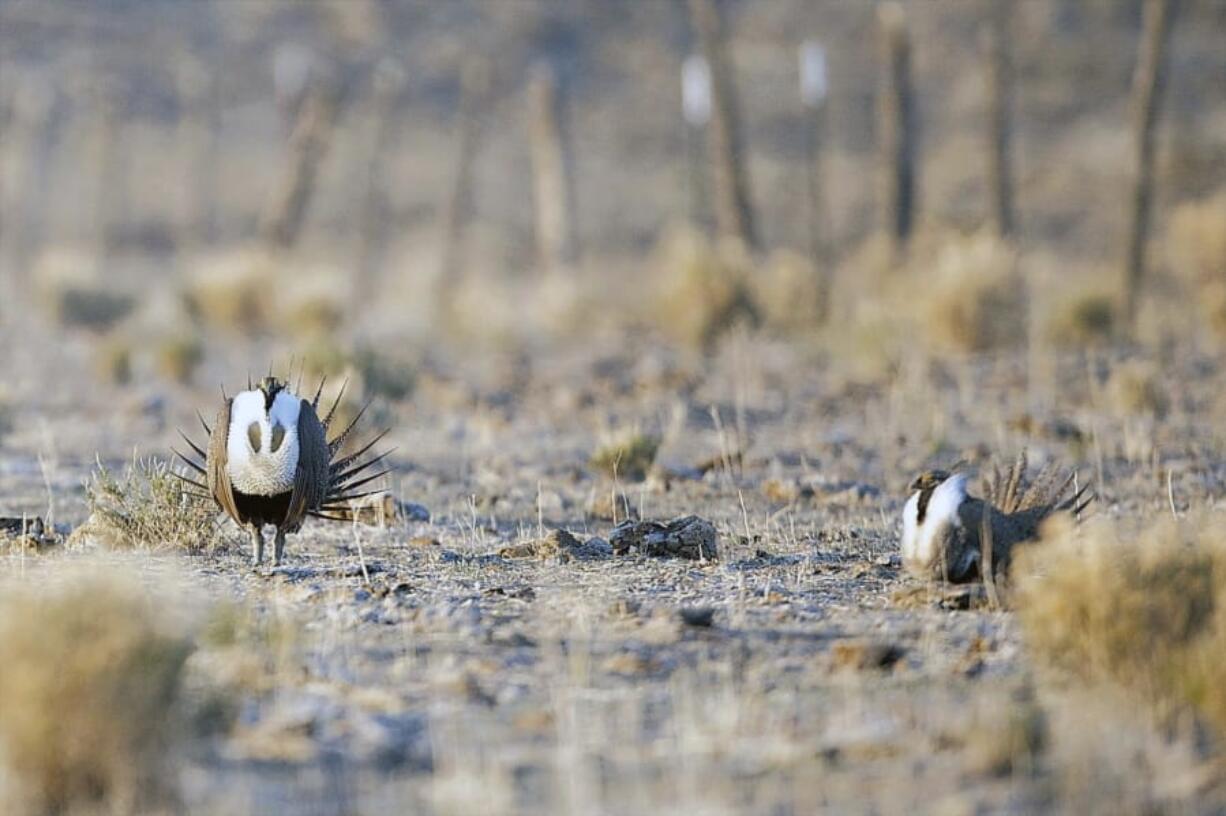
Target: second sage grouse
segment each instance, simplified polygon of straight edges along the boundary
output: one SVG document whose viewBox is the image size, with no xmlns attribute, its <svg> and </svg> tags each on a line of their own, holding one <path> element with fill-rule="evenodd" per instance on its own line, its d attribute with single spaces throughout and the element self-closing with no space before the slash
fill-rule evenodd
<svg viewBox="0 0 1226 816">
<path fill-rule="evenodd" d="M 1032 481 L 1025 481 L 1026 458 L 1024 451 L 1012 466 L 1002 471 L 997 467 L 986 482 L 985 499 L 968 495 L 966 474 L 936 470 L 924 472 L 911 483 L 912 494 L 903 509 L 902 560 L 908 570 L 923 577 L 960 583 L 976 580 L 987 571 L 993 577 L 1006 573 L 1016 546 L 1038 538 L 1041 523 L 1056 512 L 1068 512 L 1078 517 L 1094 498 L 1088 486 L 1075 487 L 1075 472 L 1062 476 L 1056 467 L 1044 467 Z"/>
<path fill-rule="evenodd" d="M 323 382 L 312 400 L 303 399 L 288 390 L 283 382 L 271 376 L 224 402 L 211 429 L 201 415 L 199 419 L 208 437 L 207 450 L 180 433 L 202 462 L 176 452 L 204 481 L 180 477 L 205 493 L 193 493 L 198 498 L 211 501 L 251 534 L 256 565 L 264 562 L 264 525 L 276 525 L 273 564 L 281 564 L 286 533 L 297 532 L 307 516 L 345 521 L 337 512 L 346 510 L 348 501 L 381 491 L 354 492 L 389 471 L 370 474 L 367 470 L 388 455 L 389 451 L 362 462 L 361 458 L 388 432 L 384 431 L 352 455 L 336 457 L 366 408 L 342 431 L 329 440 L 327 433 L 344 390 L 322 421 L 317 411 Z"/>
</svg>

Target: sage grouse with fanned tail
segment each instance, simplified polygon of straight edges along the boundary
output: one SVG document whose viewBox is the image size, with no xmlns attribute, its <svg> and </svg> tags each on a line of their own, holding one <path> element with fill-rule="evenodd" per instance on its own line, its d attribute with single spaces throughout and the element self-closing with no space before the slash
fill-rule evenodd
<svg viewBox="0 0 1226 816">
<path fill-rule="evenodd" d="M 328 431 L 344 389 L 322 421 L 317 411 L 323 382 L 312 400 L 300 398 L 275 377 L 267 377 L 257 386 L 225 399 L 211 429 L 201 414 L 200 421 L 208 437 L 207 450 L 179 432 L 202 462 L 175 451 L 204 481 L 182 477 L 191 486 L 205 492 L 191 494 L 200 499 L 213 501 L 241 526 L 250 530 L 256 565 L 264 562 L 264 525 L 276 526 L 273 564 L 281 564 L 286 534 L 298 531 L 307 516 L 344 521 L 336 512 L 346 509 L 349 501 L 381 491 L 354 492 L 387 473 L 387 469 L 371 474 L 368 469 L 386 457 L 390 451 L 362 462 L 361 458 L 387 434 L 386 429 L 352 455 L 337 458 L 341 448 L 366 409 L 362 409 L 343 431 L 328 440 Z"/>
<path fill-rule="evenodd" d="M 912 494 L 904 508 L 902 543 L 903 564 L 913 573 L 928 578 L 960 583 L 977 580 L 986 572 L 994 578 L 1006 574 L 1016 546 L 1037 539 L 1042 522 L 1057 512 L 1067 512 L 1078 518 L 1094 498 L 1088 486 L 1075 487 L 1075 472 L 1062 475 L 1058 467 L 1044 467 L 1031 482 L 1025 479 L 1027 463 L 1024 451 L 1012 466 L 1003 471 L 995 467 L 985 484 L 985 499 L 967 494 L 967 474 L 937 470 L 924 472 L 911 483 Z"/>
</svg>

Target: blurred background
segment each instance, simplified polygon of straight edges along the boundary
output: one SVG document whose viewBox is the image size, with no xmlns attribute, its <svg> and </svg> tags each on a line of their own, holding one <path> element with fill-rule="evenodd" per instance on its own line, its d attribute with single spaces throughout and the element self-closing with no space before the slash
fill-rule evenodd
<svg viewBox="0 0 1226 816">
<path fill-rule="evenodd" d="M 178 775 L 190 813 L 519 812 L 1222 812 L 1222 744 L 1184 714 L 1188 703 L 1222 726 L 1226 583 L 1209 514 L 1226 493 L 1226 0 L 285 0 L 0 0 L 0 520 L 21 531 L 35 515 L 74 553 L 117 522 L 141 557 L 112 563 L 166 595 L 166 604 L 65 580 L 49 607 L 39 598 L 65 562 L 5 543 L 0 562 L 29 594 L 0 591 L 0 738 L 33 724 L 11 753 L 68 813 L 74 791 L 117 814 L 141 774 L 206 730 Z M 171 447 L 245 383 L 271 369 L 340 402 L 338 425 L 370 406 L 350 443 L 393 447 L 376 525 L 314 523 L 291 541 L 289 568 L 271 581 L 249 571 L 233 525 L 210 529 L 166 473 Z M 990 595 L 913 594 L 898 558 L 900 519 L 915 473 L 961 461 L 980 469 L 1028 449 L 1032 465 L 1067 464 L 1120 524 L 1080 538 L 1059 527 L 1050 577 L 1019 624 Z M 719 562 L 611 556 L 614 523 L 695 515 L 719 537 Z M 211 553 L 175 566 L 226 615 L 197 639 L 160 611 L 191 607 L 144 548 Z M 1045 688 L 1041 661 L 1110 675 L 1157 703 L 1153 737 L 1133 726 L 1151 711 L 1093 686 L 1061 702 Z M 198 728 L 168 716 L 194 638 L 186 697 L 204 696 Z M 594 564 L 548 527 L 602 544 Z"/>
<path fill-rule="evenodd" d="M 257 368 L 306 354 L 318 369 L 345 368 L 363 348 L 402 353 L 419 362 L 425 348 L 542 351 L 581 338 L 644 338 L 708 352 L 733 324 L 799 339 L 858 378 L 888 377 L 917 345 L 943 353 L 1132 342 L 1211 341 L 1226 330 L 1226 3 L 1063 0 L 872 3 L 720 0 L 344 2 L 27 3 L 0 1 L 0 312 L 20 346 L 43 334 L 81 346 L 102 380 L 232 378 L 236 360 Z"/>
</svg>

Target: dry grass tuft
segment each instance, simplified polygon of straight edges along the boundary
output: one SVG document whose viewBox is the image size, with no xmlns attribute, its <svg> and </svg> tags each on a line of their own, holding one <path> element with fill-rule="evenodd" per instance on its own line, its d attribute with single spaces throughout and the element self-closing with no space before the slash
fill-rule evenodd
<svg viewBox="0 0 1226 816">
<path fill-rule="evenodd" d="M 609 476 L 630 481 L 641 481 L 645 479 L 655 461 L 661 442 L 658 437 L 635 430 L 620 435 L 603 443 L 593 454 L 589 464 L 595 469 Z"/>
<path fill-rule="evenodd" d="M 132 377 L 132 351 L 131 344 L 125 339 L 111 338 L 98 344 L 95 348 L 93 354 L 93 366 L 96 376 L 103 382 L 118 385 L 124 385 L 130 382 Z"/>
<path fill-rule="evenodd" d="M 1106 393 L 1113 409 L 1124 416 L 1133 415 L 1148 416 L 1158 419 L 1165 418 L 1170 406 L 1170 400 L 1159 379 L 1157 368 L 1152 364 L 1140 361 L 1131 361 L 1116 366 L 1112 371 L 1107 384 Z"/>
<path fill-rule="evenodd" d="M 656 266 L 660 269 L 661 287 L 655 318 L 660 327 L 681 342 L 701 348 L 710 348 L 721 335 L 740 322 L 757 326 L 760 321 L 760 311 L 751 291 L 752 263 L 744 249 L 731 242 L 713 244 L 693 231 L 677 231 L 665 237 L 656 253 Z"/>
<path fill-rule="evenodd" d="M 823 315 L 825 295 L 818 272 L 807 258 L 790 251 L 780 251 L 772 255 L 768 262 L 752 276 L 752 292 L 755 300 L 761 307 L 762 317 L 766 325 L 789 332 L 809 332 L 818 327 Z"/>
<path fill-rule="evenodd" d="M 369 347 L 358 348 L 353 356 L 352 363 L 360 375 L 365 394 L 369 398 L 378 397 L 397 402 L 408 398 L 413 392 L 416 386 L 416 375 L 413 367 L 406 361 L 399 360 Z"/>
<path fill-rule="evenodd" d="M 271 315 L 269 295 L 276 270 L 274 259 L 263 249 L 243 248 L 203 259 L 189 276 L 183 298 L 188 312 L 200 322 L 233 332 L 253 334 L 266 329 Z"/>
<path fill-rule="evenodd" d="M 324 378 L 336 389 L 347 379 L 346 393 L 355 397 L 380 398 L 393 402 L 399 402 L 411 396 L 417 385 L 416 370 L 409 360 L 399 355 L 386 353 L 369 346 L 361 346 L 352 351 L 322 340 L 311 345 L 305 355 L 304 374 L 307 382 L 316 382 Z M 335 392 L 325 386 L 325 396 L 335 397 Z"/>
<path fill-rule="evenodd" d="M 1180 204 L 1173 212 L 1168 223 L 1164 244 L 1169 265 L 1176 277 L 1199 288 L 1214 282 L 1226 282 L 1226 192 L 1212 197 Z"/>
<path fill-rule="evenodd" d="M 1168 267 L 1196 299 L 1209 326 L 1221 336 L 1226 337 L 1226 192 L 1214 196 L 1181 204 L 1174 210 L 1167 227 L 1164 245 L 1166 249 Z"/>
<path fill-rule="evenodd" d="M 1017 603 L 1029 646 L 1045 663 L 1090 681 L 1112 681 L 1145 699 L 1161 714 L 1194 709 L 1226 736 L 1226 687 L 1220 682 L 1222 654 L 1226 654 L 1226 525 L 1219 517 L 1180 522 L 1162 520 L 1133 535 L 1119 524 L 1104 519 L 1086 526 L 1080 536 L 1071 525 L 1058 523 L 1045 529 L 1043 543 L 1022 553 L 1018 563 Z"/>
<path fill-rule="evenodd" d="M 1226 280 L 1206 286 L 1202 294 L 1201 302 L 1208 324 L 1218 335 L 1226 337 Z"/>
<path fill-rule="evenodd" d="M 156 348 L 156 363 L 158 371 L 169 379 L 182 384 L 189 384 L 193 379 L 196 370 L 204 357 L 204 349 L 199 340 L 188 334 L 164 339 Z"/>
<path fill-rule="evenodd" d="M 1025 337 L 1025 300 L 1020 280 L 1016 272 L 1017 257 L 1015 250 L 1002 241 L 985 233 L 947 241 L 939 250 L 931 270 L 926 270 L 922 279 L 909 280 L 912 302 L 918 304 L 923 327 L 935 346 L 948 351 L 973 352 L 1020 345 Z M 910 270 L 912 278 L 918 270 Z"/>
<path fill-rule="evenodd" d="M 0 748 L 18 789 L 18 812 L 45 813 L 81 812 L 126 814 L 167 812 L 173 799 L 169 764 L 181 709 L 181 680 L 192 648 L 190 638 L 167 623 L 167 616 L 150 614 L 149 603 L 138 588 L 111 577 L 83 574 L 56 585 L 6 591 L 0 598 L 0 712 Z"/>
<path fill-rule="evenodd" d="M 1083 287 L 1058 298 L 1045 317 L 1044 326 L 1044 336 L 1053 344 L 1068 348 L 1105 345 L 1115 338 L 1119 323 L 1118 316 L 1118 301 L 1113 293 L 1105 289 Z"/>
<path fill-rule="evenodd" d="M 63 326 L 81 328 L 100 333 L 106 332 L 128 315 L 135 307 L 135 299 L 130 295 L 112 291 L 101 285 L 94 286 L 78 284 L 57 289 L 50 297 L 49 306 L 55 320 Z"/>
<path fill-rule="evenodd" d="M 1036 701 L 1033 689 L 1023 686 L 1004 699 L 990 698 L 991 705 L 982 705 L 975 711 L 974 724 L 967 735 L 965 753 L 968 770 L 993 776 L 1002 776 L 1036 771 L 1048 743 L 1047 721 L 1043 711 Z"/>
<path fill-rule="evenodd" d="M 263 693 L 272 691 L 286 682 L 286 673 L 298 662 L 303 642 L 303 633 L 295 620 L 288 615 L 260 614 L 246 605 L 225 603 L 212 609 L 200 633 L 200 650 L 193 663 L 209 681 L 213 690 L 227 690 L 240 693 Z"/>
<path fill-rule="evenodd" d="M 295 276 L 294 286 L 282 287 L 286 297 L 275 304 L 278 324 L 286 332 L 299 337 L 317 337 L 330 335 L 340 328 L 346 317 L 344 295 L 349 289 L 342 273 L 333 274 L 325 271 L 316 273 L 306 278 Z"/>
<path fill-rule="evenodd" d="M 133 461 L 119 477 L 100 463 L 85 487 L 90 516 L 77 537 L 88 537 L 112 548 L 177 548 L 192 552 L 202 552 L 222 544 L 224 540 L 216 521 L 216 512 L 211 502 L 188 495 L 188 487 L 174 475 L 167 463 L 153 459 Z"/>
<path fill-rule="evenodd" d="M 58 325 L 71 328 L 80 328 L 99 333 L 108 331 L 131 313 L 137 302 L 130 293 L 116 290 L 114 281 L 104 280 L 99 273 L 97 259 L 92 255 L 65 248 L 57 248 L 44 253 L 38 260 L 32 273 L 40 300 Z"/>
</svg>

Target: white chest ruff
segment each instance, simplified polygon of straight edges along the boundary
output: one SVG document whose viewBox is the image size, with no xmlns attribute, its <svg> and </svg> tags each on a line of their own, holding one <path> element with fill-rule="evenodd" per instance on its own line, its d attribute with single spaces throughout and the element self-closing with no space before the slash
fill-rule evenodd
<svg viewBox="0 0 1226 816">
<path fill-rule="evenodd" d="M 927 571 L 938 568 L 942 562 L 944 544 L 953 528 L 962 526 L 958 510 L 966 495 L 966 475 L 957 473 L 935 488 L 929 498 L 923 521 L 918 522 L 919 492 L 913 494 L 905 505 L 901 546 L 904 563 L 913 571 Z"/>
<path fill-rule="evenodd" d="M 231 406 L 230 424 L 227 437 L 227 454 L 226 471 L 234 490 L 250 495 L 271 496 L 287 492 L 293 488 L 299 457 L 299 444 L 297 427 L 300 400 L 285 391 L 277 395 L 271 409 L 266 412 L 263 393 L 256 391 L 246 391 L 235 396 Z M 272 450 L 274 429 L 277 425 L 284 429 L 284 436 L 276 450 Z M 259 427 L 259 449 L 253 449 L 250 428 L 253 423 Z"/>
</svg>

